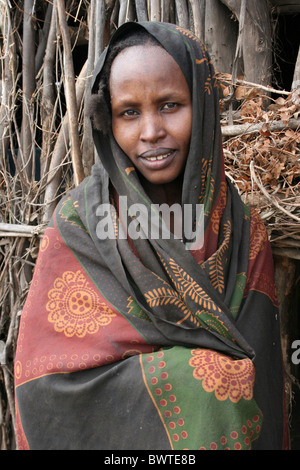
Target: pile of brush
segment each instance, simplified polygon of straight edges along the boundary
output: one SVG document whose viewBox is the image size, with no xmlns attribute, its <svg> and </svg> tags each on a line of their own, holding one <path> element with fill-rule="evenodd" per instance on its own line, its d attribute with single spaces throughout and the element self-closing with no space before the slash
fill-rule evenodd
<svg viewBox="0 0 300 470">
<path fill-rule="evenodd" d="M 221 102 L 222 130 L 224 146 L 225 168 L 227 176 L 233 183 L 246 203 L 255 207 L 259 212 L 268 229 L 273 248 L 289 250 L 289 255 L 296 258 L 300 258 L 300 101 L 300 88 L 290 93 L 280 91 L 280 97 L 272 98 L 278 91 L 245 83 L 241 81 L 234 87 L 229 77 L 219 74 L 223 95 Z"/>
</svg>

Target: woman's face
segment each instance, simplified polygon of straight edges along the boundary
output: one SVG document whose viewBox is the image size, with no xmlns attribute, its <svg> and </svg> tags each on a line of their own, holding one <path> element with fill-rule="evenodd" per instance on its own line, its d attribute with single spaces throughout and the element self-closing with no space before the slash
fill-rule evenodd
<svg viewBox="0 0 300 470">
<path fill-rule="evenodd" d="M 180 68 L 173 58 L 161 47 L 151 46 L 135 46 L 126 49 L 119 54 L 114 61 L 111 68 L 110 85 L 112 116 L 112 130 L 117 143 L 128 156 L 138 171 L 149 181 L 154 184 L 165 184 L 173 181 L 183 172 L 189 148 L 192 124 L 192 104 L 190 91 L 185 78 Z"/>
</svg>

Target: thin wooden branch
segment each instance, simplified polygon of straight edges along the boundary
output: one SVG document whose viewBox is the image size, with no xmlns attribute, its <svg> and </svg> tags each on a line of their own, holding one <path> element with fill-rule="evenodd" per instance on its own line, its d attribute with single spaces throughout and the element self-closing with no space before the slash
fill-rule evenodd
<svg viewBox="0 0 300 470">
<path fill-rule="evenodd" d="M 90 173 L 94 160 L 94 146 L 91 145 L 92 139 L 92 129 L 91 122 L 88 116 L 88 110 L 89 100 L 91 93 L 91 80 L 96 61 L 96 31 L 98 27 L 96 20 L 96 1 L 91 1 L 89 8 L 88 22 L 89 36 L 88 47 L 87 70 L 87 76 L 84 97 L 83 135 L 82 140 L 82 149 L 83 165 L 85 173 L 86 174 Z"/>
<path fill-rule="evenodd" d="M 94 0 L 95 4 L 95 9 L 94 13 L 95 15 L 94 20 L 95 18 L 95 60 L 96 62 L 104 48 L 104 43 L 105 21 L 105 0 Z"/>
<path fill-rule="evenodd" d="M 277 199 L 271 195 L 270 195 L 261 182 L 256 174 L 254 167 L 254 163 L 252 160 L 250 163 L 250 171 L 251 177 L 259 188 L 260 190 L 271 203 L 280 211 L 286 215 L 290 218 L 297 221 L 298 222 L 300 222 L 300 218 L 288 211 L 278 203 Z"/>
<path fill-rule="evenodd" d="M 59 190 L 61 179 L 62 167 L 61 165 L 67 153 L 68 148 L 65 142 L 69 140 L 69 122 L 68 115 L 66 115 L 63 120 L 62 124 L 54 149 L 49 170 L 47 184 L 45 192 L 45 199 L 44 197 L 45 208 L 43 218 L 43 223 L 47 223 L 49 221 L 54 209 L 56 203 L 55 199 Z M 76 101 L 78 107 L 83 98 L 86 85 L 87 67 L 88 63 L 87 60 L 81 71 L 76 83 Z"/>
<path fill-rule="evenodd" d="M 36 226 L 15 224 L 0 223 L 0 228 L 1 236 L 27 236 L 32 237 L 30 236 L 40 235 L 44 232 L 46 225 L 44 224 Z"/>
<path fill-rule="evenodd" d="M 265 91 L 268 93 L 274 93 L 276 94 L 288 96 L 292 92 L 290 92 L 283 90 L 279 90 L 270 86 L 265 86 L 260 84 L 256 82 L 251 82 L 246 80 L 236 79 L 236 80 L 235 84 L 238 85 L 255 88 Z M 217 80 L 229 83 L 229 84 L 233 84 L 233 81 L 232 76 L 218 72 L 216 72 L 216 76 Z M 230 76 L 230 80 L 228 77 Z"/>
<path fill-rule="evenodd" d="M 32 176 L 34 144 L 33 142 L 32 125 L 33 121 L 34 121 L 32 113 L 32 99 L 35 89 L 35 32 L 32 21 L 32 15 L 34 8 L 35 0 L 24 0 L 24 7 L 23 32 L 23 56 L 22 67 L 23 89 L 22 123 L 22 151 L 23 165 L 30 180 Z"/>
<path fill-rule="evenodd" d="M 2 9 L 0 22 L 3 39 L 3 47 L 4 57 L 2 57 L 3 63 L 3 74 L 0 113 L 0 138 L 1 142 L 0 147 L 0 159 L 3 163 L 5 161 L 10 140 L 10 135 L 9 128 L 11 124 L 11 115 L 13 112 L 13 102 L 15 95 L 15 86 L 17 70 L 17 60 L 16 47 L 12 22 L 11 13 L 7 5 L 6 4 L 4 11 Z"/>
<path fill-rule="evenodd" d="M 258 133 L 261 131 L 262 127 L 266 125 L 266 123 L 258 123 L 260 124 L 254 123 L 256 124 L 246 123 L 248 124 L 234 125 L 222 126 L 221 130 L 223 136 L 230 137 L 247 134 Z M 279 131 L 290 128 L 294 130 L 300 128 L 300 120 L 295 119 L 291 119 L 287 125 L 281 121 L 275 121 L 267 125 L 270 131 Z"/>
<path fill-rule="evenodd" d="M 55 4 L 57 8 L 60 28 L 62 36 L 64 51 L 65 82 L 66 98 L 70 130 L 72 154 L 72 159 L 74 174 L 74 182 L 77 186 L 84 178 L 84 173 L 81 154 L 78 127 L 78 111 L 75 88 L 75 78 L 70 39 L 66 17 L 64 0 L 56 0 Z"/>
<path fill-rule="evenodd" d="M 40 173 L 42 178 L 48 170 L 50 162 L 50 154 L 53 149 L 52 137 L 53 119 L 53 115 L 55 99 L 54 83 L 55 79 L 54 77 L 56 44 L 57 26 L 57 13 L 56 9 L 52 9 L 51 12 L 52 13 L 44 59 L 43 78 L 43 90 L 41 112 L 42 130 L 43 128 L 42 139 L 42 148 L 40 160 Z"/>
<path fill-rule="evenodd" d="M 234 85 L 236 82 L 238 65 L 238 61 L 242 58 L 243 54 L 243 32 L 245 24 L 246 10 L 247 0 L 241 0 L 240 12 L 239 19 L 239 32 L 237 42 L 235 55 L 233 63 L 232 73 L 232 77 L 233 83 Z"/>
<path fill-rule="evenodd" d="M 43 61 L 48 41 L 49 29 L 50 31 L 53 6 L 52 4 L 48 3 L 47 9 L 44 22 L 43 28 L 41 34 L 41 38 L 39 42 L 36 54 L 35 61 L 35 75 L 37 75 L 39 71 L 43 64 Z"/>
</svg>

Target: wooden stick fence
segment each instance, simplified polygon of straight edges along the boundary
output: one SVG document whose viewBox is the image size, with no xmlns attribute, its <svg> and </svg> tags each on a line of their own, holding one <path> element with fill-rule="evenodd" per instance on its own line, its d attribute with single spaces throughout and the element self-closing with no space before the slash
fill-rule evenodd
<svg viewBox="0 0 300 470">
<path fill-rule="evenodd" d="M 15 448 L 15 419 L 13 381 L 13 368 L 19 320 L 32 277 L 42 235 L 60 197 L 89 174 L 95 159 L 89 120 L 85 117 L 85 104 L 89 95 L 92 71 L 98 58 L 114 30 L 125 21 L 166 21 L 191 30 L 202 40 L 206 40 L 214 18 L 224 18 L 224 9 L 228 8 L 227 23 L 234 14 L 238 20 L 240 12 L 235 1 L 205 0 L 26 0 L 19 2 L 12 0 L 0 0 L 1 59 L 0 154 L 0 255 L 0 438 L 2 450 Z M 252 164 L 238 160 L 244 145 L 250 145 L 250 138 L 259 139 L 266 127 L 263 109 L 255 122 L 242 122 L 241 113 L 236 121 L 230 107 L 223 112 L 223 132 L 227 175 L 236 183 L 240 179 L 239 191 L 246 196 L 252 191 L 243 190 L 247 177 L 255 192 L 265 197 L 263 209 L 267 207 L 269 212 L 278 208 L 269 199 L 269 190 L 262 179 L 262 171 Z M 284 233 L 276 233 L 277 243 L 283 243 L 286 238 L 294 240 L 297 245 L 292 247 L 287 243 L 283 249 L 293 251 L 296 259 L 299 253 L 299 231 L 292 223 L 298 223 L 300 215 L 295 209 L 299 202 L 299 185 L 293 179 L 291 172 L 282 179 L 288 181 L 283 190 L 290 190 L 283 202 L 273 195 L 288 220 Z M 299 158 L 299 118 L 297 114 L 298 104 L 288 119 L 281 120 L 278 113 L 273 119 L 269 114 L 268 131 L 271 140 L 282 139 L 285 143 L 281 144 L 282 154 L 288 151 L 290 160 Z M 239 86 L 273 92 L 266 82 L 255 83 L 251 76 L 245 77 L 243 83 L 231 78 L 232 69 L 220 70 L 228 75 L 219 77 L 222 87 L 232 86 L 233 96 Z M 268 2 L 264 0 L 243 2 L 243 22 L 249 28 L 250 3 L 257 6 L 255 22 L 265 21 L 260 9 L 264 11 Z M 230 60 L 224 61 L 233 64 L 237 42 L 240 41 L 240 50 L 246 54 L 243 27 L 235 38 Z M 290 92 L 280 92 L 286 101 L 290 98 Z M 288 138 L 285 133 L 288 128 L 295 133 Z M 249 97 L 237 103 L 250 102 Z M 289 106 L 285 100 L 281 107 Z M 210 42 L 208 48 L 214 50 Z"/>
</svg>

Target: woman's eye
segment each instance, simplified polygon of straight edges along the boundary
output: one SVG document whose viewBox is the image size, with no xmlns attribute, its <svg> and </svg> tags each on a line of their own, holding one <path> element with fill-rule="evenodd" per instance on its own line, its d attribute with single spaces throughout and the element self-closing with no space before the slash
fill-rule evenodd
<svg viewBox="0 0 300 470">
<path fill-rule="evenodd" d="M 137 113 L 135 110 L 131 109 L 130 109 L 125 111 L 124 110 L 123 115 L 127 117 L 132 117 L 138 114 Z"/>
<path fill-rule="evenodd" d="M 178 106 L 178 104 L 173 102 L 169 102 L 163 105 L 163 107 L 164 110 L 173 110 L 177 108 Z"/>
</svg>

